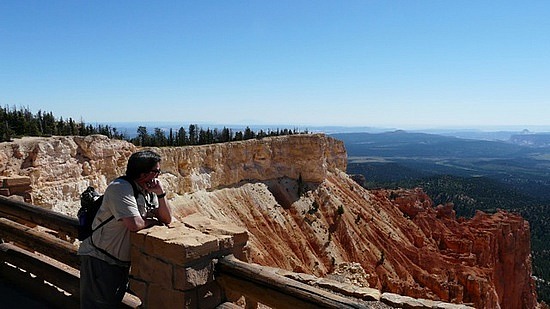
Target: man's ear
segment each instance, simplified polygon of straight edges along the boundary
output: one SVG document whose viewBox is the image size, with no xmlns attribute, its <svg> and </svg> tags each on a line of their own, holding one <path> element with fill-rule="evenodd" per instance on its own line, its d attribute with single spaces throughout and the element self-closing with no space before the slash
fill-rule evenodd
<svg viewBox="0 0 550 309">
<path fill-rule="evenodd" d="M 141 173 L 139 177 L 136 179 L 134 180 L 137 182 L 143 181 L 147 176 L 147 173 Z"/>
</svg>

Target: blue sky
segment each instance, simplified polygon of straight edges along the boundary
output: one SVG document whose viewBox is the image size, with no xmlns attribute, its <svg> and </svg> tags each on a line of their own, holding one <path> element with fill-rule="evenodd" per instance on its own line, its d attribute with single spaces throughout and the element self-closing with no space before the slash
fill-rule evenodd
<svg viewBox="0 0 550 309">
<path fill-rule="evenodd" d="M 0 0 L 0 106 L 30 107 L 33 112 L 41 110 L 87 122 L 164 121 L 188 123 L 383 126 L 406 128 L 505 126 L 550 126 L 550 1 L 205 1 L 30 1 Z"/>
</svg>

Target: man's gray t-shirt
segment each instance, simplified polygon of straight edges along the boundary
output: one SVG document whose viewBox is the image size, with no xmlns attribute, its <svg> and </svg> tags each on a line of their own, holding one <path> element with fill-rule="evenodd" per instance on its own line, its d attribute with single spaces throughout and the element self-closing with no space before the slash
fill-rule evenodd
<svg viewBox="0 0 550 309">
<path fill-rule="evenodd" d="M 82 242 L 78 251 L 78 255 L 89 255 L 100 259 L 112 264 L 124 266 L 128 266 L 128 263 L 123 263 L 122 261 L 130 262 L 130 232 L 123 223 L 122 219 L 129 217 L 140 216 L 144 217 L 150 214 L 150 209 L 158 207 L 158 200 L 154 194 L 139 194 L 136 201 L 132 184 L 125 180 L 118 178 L 113 181 L 107 188 L 104 194 L 103 201 L 93 222 L 92 227 L 94 229 L 107 219 L 114 215 L 114 218 L 97 230 L 89 237 Z M 94 245 L 106 251 L 121 261 L 117 261 L 108 256 L 93 246 Z M 93 236 L 93 245 L 89 241 Z"/>
</svg>

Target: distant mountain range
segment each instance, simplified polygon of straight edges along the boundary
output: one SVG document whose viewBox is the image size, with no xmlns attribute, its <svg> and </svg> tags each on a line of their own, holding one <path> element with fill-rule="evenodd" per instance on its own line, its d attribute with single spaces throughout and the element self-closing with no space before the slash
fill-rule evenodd
<svg viewBox="0 0 550 309">
<path fill-rule="evenodd" d="M 550 133 L 545 133 L 541 134 L 528 134 L 512 135 L 510 139 L 512 143 L 524 146 L 533 147 L 545 148 L 550 147 Z"/>
<path fill-rule="evenodd" d="M 331 136 L 341 140 L 345 143 L 350 167 L 356 166 L 368 162 L 371 168 L 393 165 L 401 166 L 400 172 L 395 174 L 385 173 L 376 177 L 383 177 L 383 181 L 397 181 L 435 175 L 452 175 L 462 177 L 484 177 L 495 180 L 516 190 L 522 191 L 537 198 L 550 199 L 550 134 L 527 134 L 513 135 L 509 141 L 494 141 L 467 139 L 433 134 L 419 133 L 408 133 L 404 131 L 395 131 L 382 133 L 354 133 L 332 134 Z"/>
<path fill-rule="evenodd" d="M 205 129 L 209 128 L 213 129 L 216 128 L 221 129 L 226 127 L 236 131 L 241 131 L 248 127 L 254 131 L 264 130 L 289 129 L 296 129 L 299 131 L 320 132 L 332 135 L 334 134 L 353 133 L 380 133 L 398 131 L 395 127 L 350 126 L 318 126 L 279 124 L 224 124 L 193 122 L 195 124 Z M 408 133 L 422 133 L 449 136 L 467 139 L 487 140 L 498 141 L 508 141 L 513 135 L 526 135 L 535 133 L 522 127 L 510 127 L 492 128 L 472 129 L 443 128 L 439 129 L 421 129 L 407 130 Z M 156 127 L 167 131 L 171 128 L 176 130 L 181 127 L 188 128 L 191 123 L 181 122 L 111 122 L 107 124 L 114 127 L 119 131 L 131 138 L 137 136 L 137 128 L 140 126 L 146 126 L 152 133 Z M 542 132 L 550 132 L 550 126 L 539 126 L 532 129 L 536 131 L 536 135 L 543 134 Z"/>
</svg>

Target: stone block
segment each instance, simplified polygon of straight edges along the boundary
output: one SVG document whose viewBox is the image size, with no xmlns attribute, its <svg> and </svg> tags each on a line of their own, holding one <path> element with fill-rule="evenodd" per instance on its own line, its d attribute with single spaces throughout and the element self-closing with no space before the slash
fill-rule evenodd
<svg viewBox="0 0 550 309">
<path fill-rule="evenodd" d="M 175 267 L 174 272 L 174 288 L 178 290 L 189 290 L 206 284 L 214 280 L 214 264 L 211 259 L 207 258 L 198 262 L 198 263 L 192 266 L 186 267 Z"/>
<path fill-rule="evenodd" d="M 13 195 L 15 194 L 20 195 L 31 192 L 32 190 L 30 186 L 24 186 L 19 185 L 15 186 L 9 186 L 10 193 Z"/>
<path fill-rule="evenodd" d="M 230 250 L 235 246 L 233 237 L 228 235 L 217 235 L 218 240 L 220 249 L 222 251 Z"/>
<path fill-rule="evenodd" d="M 248 241 L 249 237 L 248 233 L 246 229 L 233 224 L 216 221 L 208 218 L 200 214 L 196 213 L 185 217 L 182 219 L 182 223 L 189 227 L 210 235 L 231 236 L 233 241 L 233 245 L 244 245 Z"/>
<path fill-rule="evenodd" d="M 143 255 L 145 255 L 145 253 L 143 253 L 139 247 L 132 245 L 130 249 L 130 259 L 132 263 L 133 266 L 139 265 Z M 134 272 L 137 271 L 137 267 L 131 267 L 130 270 L 130 274 L 134 275 Z"/>
<path fill-rule="evenodd" d="M 202 286 L 197 289 L 197 300 L 199 305 L 198 309 L 211 309 L 215 308 L 222 303 L 222 296 L 223 294 L 222 289 L 217 282 L 212 282 Z"/>
<path fill-rule="evenodd" d="M 424 299 L 416 299 L 408 296 L 404 296 L 392 293 L 383 293 L 380 298 L 381 301 L 386 304 L 395 307 L 401 308 L 416 309 L 416 308 L 420 309 L 424 309 L 433 308 L 436 303 L 435 301 Z"/>
<path fill-rule="evenodd" d="M 135 233 L 130 233 L 130 239 L 132 246 L 135 246 L 138 250 L 142 250 L 144 248 L 145 244 L 145 240 L 147 233 L 147 231 L 145 230 L 141 230 Z"/>
<path fill-rule="evenodd" d="M 29 192 L 22 194 L 22 196 L 25 202 L 32 204 L 33 204 L 33 198 L 30 192 Z"/>
<path fill-rule="evenodd" d="M 287 274 L 280 274 L 282 275 L 289 278 L 299 281 L 306 284 L 311 285 L 317 284 L 317 283 L 320 279 L 317 277 L 313 275 L 302 273 L 288 273 L 287 271 Z"/>
<path fill-rule="evenodd" d="M 130 290 L 143 302 L 144 299 L 146 299 L 147 293 L 147 283 L 144 282 L 140 280 L 138 280 L 134 278 L 130 278 L 129 283 Z"/>
<path fill-rule="evenodd" d="M 153 226 L 147 229 L 140 231 L 147 235 L 147 237 L 151 237 L 165 241 L 179 238 L 183 231 L 189 228 L 185 227 L 181 222 L 176 221 L 167 226 L 159 225 Z"/>
<path fill-rule="evenodd" d="M 10 196 L 11 194 L 10 195 L 10 190 L 7 188 L 0 188 L 0 195 L 5 196 Z"/>
<path fill-rule="evenodd" d="M 242 246 L 237 246 L 232 248 L 231 253 L 232 254 L 238 259 L 242 261 L 247 262 L 249 261 L 250 253 L 250 248 L 246 245 L 244 246 L 240 245 Z"/>
<path fill-rule="evenodd" d="M 175 265 L 185 265 L 190 262 L 213 253 L 219 251 L 218 239 L 214 236 L 205 234 L 195 230 L 186 227 L 182 225 L 176 225 L 170 228 L 162 226 L 155 226 L 147 230 L 143 251 Z"/>
<path fill-rule="evenodd" d="M 30 187 L 31 183 L 30 177 L 11 177 L 7 178 L 4 178 L 3 184 L 4 182 L 4 187 L 19 187 L 17 186 L 26 187 Z"/>
<path fill-rule="evenodd" d="M 457 304 L 441 302 L 437 302 L 432 308 L 433 309 L 474 309 L 474 307 L 463 304 Z"/>
<path fill-rule="evenodd" d="M 171 264 L 167 263 L 156 258 L 145 254 L 142 254 L 138 260 L 132 259 L 131 275 L 138 279 L 150 283 L 155 283 L 165 288 L 172 289 L 172 278 L 173 268 Z"/>
<path fill-rule="evenodd" d="M 195 290 L 185 292 L 168 289 L 156 284 L 149 285 L 146 301 L 145 299 L 144 304 L 144 308 L 151 309 L 180 308 L 193 309 L 198 308 L 197 291 Z"/>
<path fill-rule="evenodd" d="M 381 293 L 379 290 L 371 288 L 363 287 L 352 286 L 352 288 L 348 289 L 347 288 L 349 287 L 344 287 L 344 290 L 348 290 L 352 292 L 348 295 L 364 300 L 375 301 L 379 301 L 381 297 Z M 344 292 L 342 293 L 346 295 Z"/>
<path fill-rule="evenodd" d="M 319 287 L 324 288 L 331 290 L 333 290 L 342 286 L 344 285 L 339 282 L 334 280 L 333 280 L 325 278 L 320 278 L 316 283 Z"/>
</svg>

